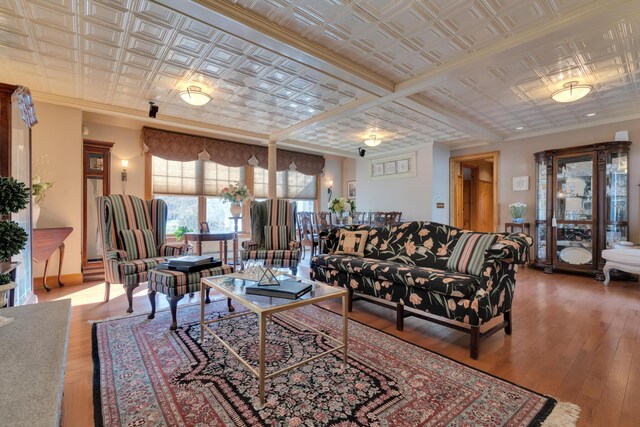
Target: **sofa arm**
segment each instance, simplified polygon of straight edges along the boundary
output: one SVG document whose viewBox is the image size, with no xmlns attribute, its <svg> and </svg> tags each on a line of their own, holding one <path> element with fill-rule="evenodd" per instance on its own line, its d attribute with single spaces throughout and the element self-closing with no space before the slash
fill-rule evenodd
<svg viewBox="0 0 640 427">
<path fill-rule="evenodd" d="M 470 308 L 470 316 L 469 321 L 471 325 L 481 325 L 511 309 L 514 292 L 515 288 L 516 266 L 511 260 L 497 257 L 486 259 L 482 269 L 480 286 L 474 295 L 471 299 Z"/>
<path fill-rule="evenodd" d="M 510 234 L 500 240 L 488 250 L 485 256 L 485 261 L 491 257 L 500 259 L 506 262 L 518 264 L 522 264 L 526 263 L 529 249 L 533 242 L 531 237 L 522 233 L 517 233 L 513 234 Z"/>
<path fill-rule="evenodd" d="M 241 243 L 242 249 L 247 250 L 257 250 L 258 248 L 257 242 L 256 242 L 252 240 L 246 240 L 248 241 L 244 241 Z"/>
<path fill-rule="evenodd" d="M 179 256 L 186 253 L 188 249 L 188 245 L 183 242 L 173 242 L 169 243 L 165 243 L 159 246 L 158 251 L 158 255 L 162 257 L 167 256 Z"/>
<path fill-rule="evenodd" d="M 129 257 L 127 252 L 123 250 L 108 250 L 105 254 L 105 260 L 124 261 L 128 261 Z"/>
</svg>

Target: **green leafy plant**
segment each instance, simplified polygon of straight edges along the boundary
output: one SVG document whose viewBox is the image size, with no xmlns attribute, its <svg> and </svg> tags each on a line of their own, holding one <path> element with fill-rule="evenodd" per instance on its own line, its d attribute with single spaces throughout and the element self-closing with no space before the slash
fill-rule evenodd
<svg viewBox="0 0 640 427">
<path fill-rule="evenodd" d="M 11 213 L 16 213 L 25 208 L 29 202 L 29 191 L 25 184 L 16 180 L 11 177 L 0 177 L 0 216 L 7 215 Z"/>
<path fill-rule="evenodd" d="M 11 278 L 9 274 L 0 274 L 0 286 L 5 285 L 11 282 L 12 282 Z"/>
<path fill-rule="evenodd" d="M 175 236 L 177 240 L 181 240 L 185 233 L 191 232 L 193 231 L 190 227 L 182 225 L 184 226 L 178 226 L 174 233 Z"/>
<path fill-rule="evenodd" d="M 5 216 L 12 213 L 16 213 L 25 208 L 29 202 L 30 195 L 29 190 L 24 184 L 17 181 L 11 177 L 0 177 L 0 216 Z M 0 220 L 0 262 L 10 261 L 12 256 L 19 254 L 26 244 L 28 239 L 26 231 L 15 222 L 9 219 Z"/>
</svg>

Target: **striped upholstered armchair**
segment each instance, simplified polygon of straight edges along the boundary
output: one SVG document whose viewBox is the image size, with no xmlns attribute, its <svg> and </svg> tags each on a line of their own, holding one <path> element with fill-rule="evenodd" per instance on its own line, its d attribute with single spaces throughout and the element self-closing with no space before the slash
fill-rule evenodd
<svg viewBox="0 0 640 427">
<path fill-rule="evenodd" d="M 167 214 L 167 205 L 163 200 L 157 199 L 145 201 L 135 196 L 116 194 L 98 198 L 98 210 L 100 217 L 100 232 L 103 246 L 105 277 L 105 302 L 109 301 L 110 283 L 124 284 L 128 301 L 128 313 L 133 312 L 132 305 L 133 290 L 140 284 L 147 281 L 149 270 L 172 257 L 185 253 L 187 248 L 183 242 L 168 245 L 165 241 Z"/>
<path fill-rule="evenodd" d="M 251 229 L 251 240 L 242 243 L 241 259 L 243 263 L 250 260 L 264 260 L 267 267 L 281 267 L 290 268 L 292 273 L 296 274 L 300 258 L 300 244 L 296 239 L 296 204 L 283 199 L 270 199 L 260 202 L 252 201 L 250 207 Z"/>
</svg>

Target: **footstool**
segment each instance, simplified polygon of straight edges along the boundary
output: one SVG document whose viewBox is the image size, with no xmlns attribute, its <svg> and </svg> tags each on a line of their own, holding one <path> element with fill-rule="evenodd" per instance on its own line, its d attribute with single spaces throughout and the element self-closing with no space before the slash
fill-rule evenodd
<svg viewBox="0 0 640 427">
<path fill-rule="evenodd" d="M 233 267 L 228 265 L 223 265 L 203 270 L 197 272 L 187 273 L 174 270 L 160 269 L 153 269 L 149 272 L 148 281 L 148 295 L 151 305 L 151 312 L 148 316 L 148 319 L 154 319 L 156 308 L 155 298 L 156 292 L 165 294 L 169 303 L 172 319 L 170 330 L 177 330 L 177 304 L 184 296 L 200 290 L 200 282 L 202 277 L 217 276 L 233 273 Z M 227 303 L 230 313 L 235 310 L 231 304 L 231 300 L 227 297 Z M 210 303 L 209 292 L 207 288 L 205 303 Z"/>
<path fill-rule="evenodd" d="M 605 278 L 604 285 L 608 285 L 610 281 L 610 271 L 614 269 L 634 274 L 640 274 L 640 247 L 617 247 L 613 249 L 607 249 L 602 251 L 602 256 L 606 261 L 603 271 Z"/>
</svg>

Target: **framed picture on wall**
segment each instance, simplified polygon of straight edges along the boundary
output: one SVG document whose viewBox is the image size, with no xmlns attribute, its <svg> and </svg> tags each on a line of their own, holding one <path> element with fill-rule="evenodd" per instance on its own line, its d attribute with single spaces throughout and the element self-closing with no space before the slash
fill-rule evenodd
<svg viewBox="0 0 640 427">
<path fill-rule="evenodd" d="M 512 180 L 512 190 L 515 191 L 528 191 L 529 189 L 529 177 L 527 176 L 520 176 L 518 177 L 513 177 Z"/>
<path fill-rule="evenodd" d="M 356 181 L 348 181 L 347 186 L 347 197 L 350 199 L 356 198 Z"/>
<path fill-rule="evenodd" d="M 416 152 L 410 152 L 394 156 L 377 158 L 368 160 L 368 177 L 370 181 L 373 181 L 383 179 L 390 179 L 414 177 L 416 176 L 417 166 L 417 159 Z"/>
</svg>

